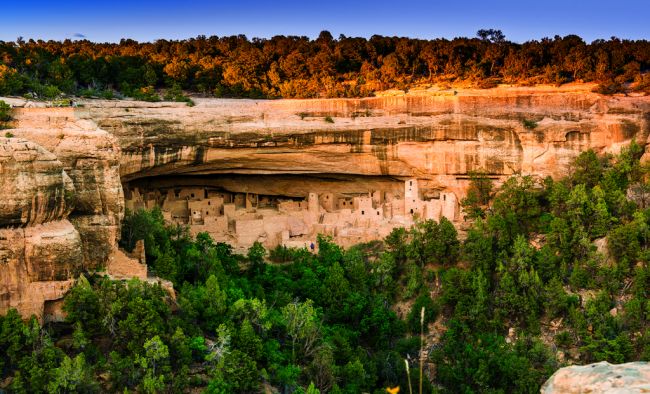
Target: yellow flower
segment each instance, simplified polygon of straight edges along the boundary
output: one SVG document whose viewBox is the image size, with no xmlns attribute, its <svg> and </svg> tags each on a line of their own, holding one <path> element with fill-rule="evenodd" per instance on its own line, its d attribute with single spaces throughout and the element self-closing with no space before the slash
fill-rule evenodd
<svg viewBox="0 0 650 394">
<path fill-rule="evenodd" d="M 386 388 L 386 391 L 390 394 L 398 394 L 400 390 L 400 388 L 401 387 L 397 386 L 393 388 Z"/>
</svg>

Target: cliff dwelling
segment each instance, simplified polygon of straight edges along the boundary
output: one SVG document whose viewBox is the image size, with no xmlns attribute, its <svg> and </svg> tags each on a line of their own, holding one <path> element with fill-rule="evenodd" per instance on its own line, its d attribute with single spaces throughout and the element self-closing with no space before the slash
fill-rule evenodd
<svg viewBox="0 0 650 394">
<path fill-rule="evenodd" d="M 396 227 L 412 225 L 416 219 L 439 219 L 443 216 L 454 222 L 459 216 L 459 203 L 455 194 L 430 187 L 427 181 L 414 178 L 402 179 L 390 177 L 342 177 L 338 175 L 326 176 L 268 175 L 210 175 L 179 177 L 152 177 L 135 180 L 124 184 L 126 208 L 130 210 L 160 208 L 167 222 L 188 225 L 192 234 L 207 231 L 215 241 L 229 243 L 237 249 L 246 249 L 257 241 L 269 249 L 281 245 L 289 247 L 310 247 L 318 234 L 330 235 L 341 245 L 348 246 L 385 237 Z"/>
</svg>

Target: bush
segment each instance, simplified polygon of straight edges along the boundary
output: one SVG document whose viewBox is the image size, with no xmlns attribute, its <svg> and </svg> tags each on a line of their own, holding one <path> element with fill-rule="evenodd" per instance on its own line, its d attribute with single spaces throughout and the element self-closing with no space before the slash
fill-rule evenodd
<svg viewBox="0 0 650 394">
<path fill-rule="evenodd" d="M 0 122 L 6 122 L 12 119 L 11 114 L 11 106 L 5 102 L 1 100 L 0 101 Z"/>
<path fill-rule="evenodd" d="M 48 100 L 54 99 L 61 95 L 61 91 L 57 86 L 51 85 L 46 85 L 41 87 L 40 92 L 40 96 L 45 99 L 50 99 Z"/>
<path fill-rule="evenodd" d="M 330 116 L 326 116 L 324 120 L 327 123 L 334 123 L 334 121 L 332 117 Z"/>
<path fill-rule="evenodd" d="M 623 85 L 619 83 L 611 81 L 613 82 L 610 82 L 601 83 L 593 89 L 593 92 L 605 95 L 611 95 L 617 93 L 624 93 L 625 89 Z"/>
<path fill-rule="evenodd" d="M 557 346 L 563 348 L 568 348 L 572 343 L 571 334 L 567 331 L 563 331 L 556 334 L 554 339 Z"/>
<path fill-rule="evenodd" d="M 171 88 L 166 91 L 164 96 L 164 100 L 171 101 L 180 102 L 184 102 L 190 107 L 195 105 L 193 101 L 188 97 L 184 95 L 179 84 L 174 84 Z"/>
<path fill-rule="evenodd" d="M 527 129 L 531 130 L 536 128 L 539 125 L 533 120 L 523 119 L 522 122 L 523 126 Z"/>
<path fill-rule="evenodd" d="M 159 95 L 152 86 L 146 86 L 148 87 L 143 87 L 139 89 L 133 89 L 130 94 L 133 99 L 138 100 L 150 102 L 157 102 L 161 100 Z"/>
</svg>

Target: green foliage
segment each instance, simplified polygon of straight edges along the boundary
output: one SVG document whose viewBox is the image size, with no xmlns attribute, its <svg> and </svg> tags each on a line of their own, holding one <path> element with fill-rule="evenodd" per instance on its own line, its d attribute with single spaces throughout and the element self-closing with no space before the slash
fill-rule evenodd
<svg viewBox="0 0 650 394">
<path fill-rule="evenodd" d="M 84 354 L 82 352 L 73 359 L 65 356 L 59 367 L 53 371 L 53 380 L 48 383 L 48 392 L 53 393 L 67 393 L 76 392 L 91 393 L 100 392 L 99 384 L 95 381 L 91 367 L 86 362 Z"/>
<path fill-rule="evenodd" d="M 157 335 L 144 343 L 144 356 L 137 358 L 139 364 L 144 370 L 144 376 L 142 385 L 145 392 L 150 393 L 155 393 L 161 391 L 165 388 L 165 376 L 163 372 L 167 366 L 167 362 L 169 357 L 169 351 L 167 347 Z"/>
<path fill-rule="evenodd" d="M 328 123 L 334 123 L 334 119 L 330 116 L 326 116 L 324 119 L 325 122 Z"/>
<path fill-rule="evenodd" d="M 303 356 L 307 357 L 312 356 L 320 337 L 320 326 L 318 316 L 311 300 L 301 303 L 294 302 L 283 307 L 281 311 L 284 322 L 286 326 L 287 332 L 292 344 L 292 357 L 295 361 L 297 350 Z"/>
<path fill-rule="evenodd" d="M 122 88 L 123 92 L 124 91 L 131 97 L 136 100 L 151 102 L 157 102 L 161 100 L 159 94 L 155 90 L 153 86 L 147 86 L 139 88 L 128 91 L 130 90 Z"/>
<path fill-rule="evenodd" d="M 190 107 L 195 105 L 193 100 L 185 95 L 183 93 L 179 84 L 175 83 L 165 92 L 164 99 L 167 101 L 184 102 Z"/>
<path fill-rule="evenodd" d="M 484 216 L 485 214 L 484 209 L 489 203 L 492 197 L 493 191 L 493 183 L 492 181 L 483 170 L 469 171 L 470 181 L 466 197 L 461 201 L 461 205 L 467 218 L 472 219 L 476 219 Z"/>
<path fill-rule="evenodd" d="M 238 393 L 249 393 L 259 391 L 260 382 L 258 374 L 258 370 L 256 362 L 247 354 L 235 349 L 224 357 L 215 371 L 215 383 L 211 382 L 210 387 L 218 381 L 227 392 Z M 208 392 L 212 392 L 209 387 Z"/>
<path fill-rule="evenodd" d="M 527 119 L 523 119 L 522 122 L 524 128 L 531 130 L 537 128 L 538 125 L 536 121 Z"/>
<path fill-rule="evenodd" d="M 408 257 L 420 265 L 421 267 L 429 263 L 447 265 L 452 265 L 457 261 L 460 250 L 460 242 L 458 241 L 457 232 L 452 223 L 447 218 L 442 217 L 439 223 L 432 220 L 420 222 L 413 226 L 409 233 L 411 240 L 406 252 Z"/>
<path fill-rule="evenodd" d="M 437 374 L 439 382 L 445 387 L 462 392 L 480 392 L 484 391 L 521 392 L 535 393 L 539 391 L 539 387 L 556 366 L 547 352 L 540 343 L 510 345 L 505 342 L 505 338 L 492 334 L 471 334 L 468 329 L 457 321 L 450 321 L 448 330 L 444 335 L 442 348 L 436 351 L 433 357 L 437 364 Z M 532 357 L 531 349 L 541 354 L 538 360 Z"/>
<path fill-rule="evenodd" d="M 5 102 L 1 100 L 0 101 L 0 122 L 6 122 L 12 119 L 11 114 L 11 106 Z"/>
<path fill-rule="evenodd" d="M 428 329 L 427 325 L 435 320 L 439 311 L 438 305 L 433 301 L 429 295 L 423 294 L 416 299 L 406 319 L 409 331 L 414 334 L 420 334 L 421 325 L 421 316 L 422 308 L 424 308 L 424 332 L 428 334 Z"/>
</svg>

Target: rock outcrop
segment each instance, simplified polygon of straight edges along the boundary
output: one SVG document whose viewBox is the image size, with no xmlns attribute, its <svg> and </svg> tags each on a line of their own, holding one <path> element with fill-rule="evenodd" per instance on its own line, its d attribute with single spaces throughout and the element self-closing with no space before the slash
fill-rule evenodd
<svg viewBox="0 0 650 394">
<path fill-rule="evenodd" d="M 2 185 L 0 203 L 0 314 L 11 308 L 17 308 L 25 317 L 33 314 L 42 317 L 46 303 L 61 298 L 73 283 L 73 279 L 81 267 L 82 260 L 81 235 L 67 219 L 74 193 L 74 187 L 62 164 L 54 155 L 35 143 L 20 138 L 0 138 L 0 181 Z"/>
<path fill-rule="evenodd" d="M 377 217 L 391 217 L 390 213 L 377 211 L 376 203 L 403 192 L 406 180 L 415 179 L 423 202 L 449 197 L 454 204 L 464 196 L 470 170 L 483 169 L 497 181 L 515 173 L 557 177 L 566 174 L 573 159 L 584 149 L 615 153 L 632 139 L 646 147 L 650 133 L 650 97 L 607 97 L 595 94 L 583 86 L 568 86 L 560 88 L 512 88 L 414 93 L 399 96 L 356 99 L 271 100 L 195 99 L 196 106 L 190 108 L 183 103 L 85 100 L 76 108 L 51 108 L 17 99 L 4 99 L 14 105 L 11 137 L 0 140 L 0 265 L 0 313 L 17 306 L 23 315 L 47 315 L 78 273 L 110 266 L 120 275 L 131 272 L 124 264 L 135 258 L 115 252 L 124 205 L 122 184 L 138 182 L 138 187 L 155 189 L 165 185 L 167 194 L 178 194 L 173 187 L 192 188 L 196 183 L 232 192 L 237 205 L 237 194 L 255 195 L 258 207 L 275 195 L 314 203 L 313 228 L 330 226 L 314 195 L 355 203 L 353 197 L 365 199 Z M 222 223 L 225 232 L 241 227 L 229 221 Z M 250 212 L 241 220 L 260 221 L 256 213 Z M 133 268 L 139 277 L 147 274 L 143 265 Z M 290 226 L 289 234 L 302 233 Z M 353 206 L 363 215 L 366 208 Z M 243 210 L 250 210 L 244 198 Z M 369 195 L 379 189 L 383 194 Z"/>
<path fill-rule="evenodd" d="M 124 212 L 124 199 L 119 173 L 119 148 L 111 135 L 100 129 L 91 121 L 78 119 L 76 111 L 72 108 L 35 108 L 23 109 L 19 108 L 14 110 L 15 126 L 11 131 L 16 137 L 22 137 L 37 143 L 49 151 L 61 161 L 74 186 L 74 208 L 70 215 L 70 220 L 80 233 L 83 246 L 84 268 L 93 269 L 104 266 L 115 247 L 119 234 L 119 225 Z"/>
<path fill-rule="evenodd" d="M 124 200 L 119 174 L 119 148 L 110 134 L 101 130 L 91 121 L 77 119 L 73 108 L 16 108 L 13 113 L 12 129 L 6 133 L 13 138 L 0 138 L 0 228 L 0 313 L 15 307 L 25 317 L 32 315 L 46 319 L 60 313 L 60 300 L 80 273 L 102 269 L 116 256 L 120 222 L 124 212 Z"/>
<path fill-rule="evenodd" d="M 462 194 L 469 170 L 483 169 L 497 177 L 518 173 L 557 176 L 565 174 L 573 157 L 590 147 L 600 152 L 615 152 L 633 139 L 644 145 L 650 133 L 650 97 L 607 97 L 592 93 L 582 87 L 570 88 L 516 88 L 438 93 L 434 94 L 356 99 L 276 100 L 238 100 L 196 99 L 196 106 L 188 107 L 180 103 L 149 103 L 122 101 L 90 101 L 84 103 L 83 115 L 116 136 L 122 149 L 121 172 L 124 181 L 153 176 L 224 174 L 323 174 L 406 177 L 430 180 L 441 188 Z"/>
<path fill-rule="evenodd" d="M 553 374 L 541 388 L 541 394 L 580 394 L 585 393 L 598 394 L 602 393 L 615 394 L 624 394 L 646 393 L 650 392 L 650 364 L 646 362 L 635 362 L 617 365 L 600 362 L 594 364 L 561 368 Z"/>
</svg>

